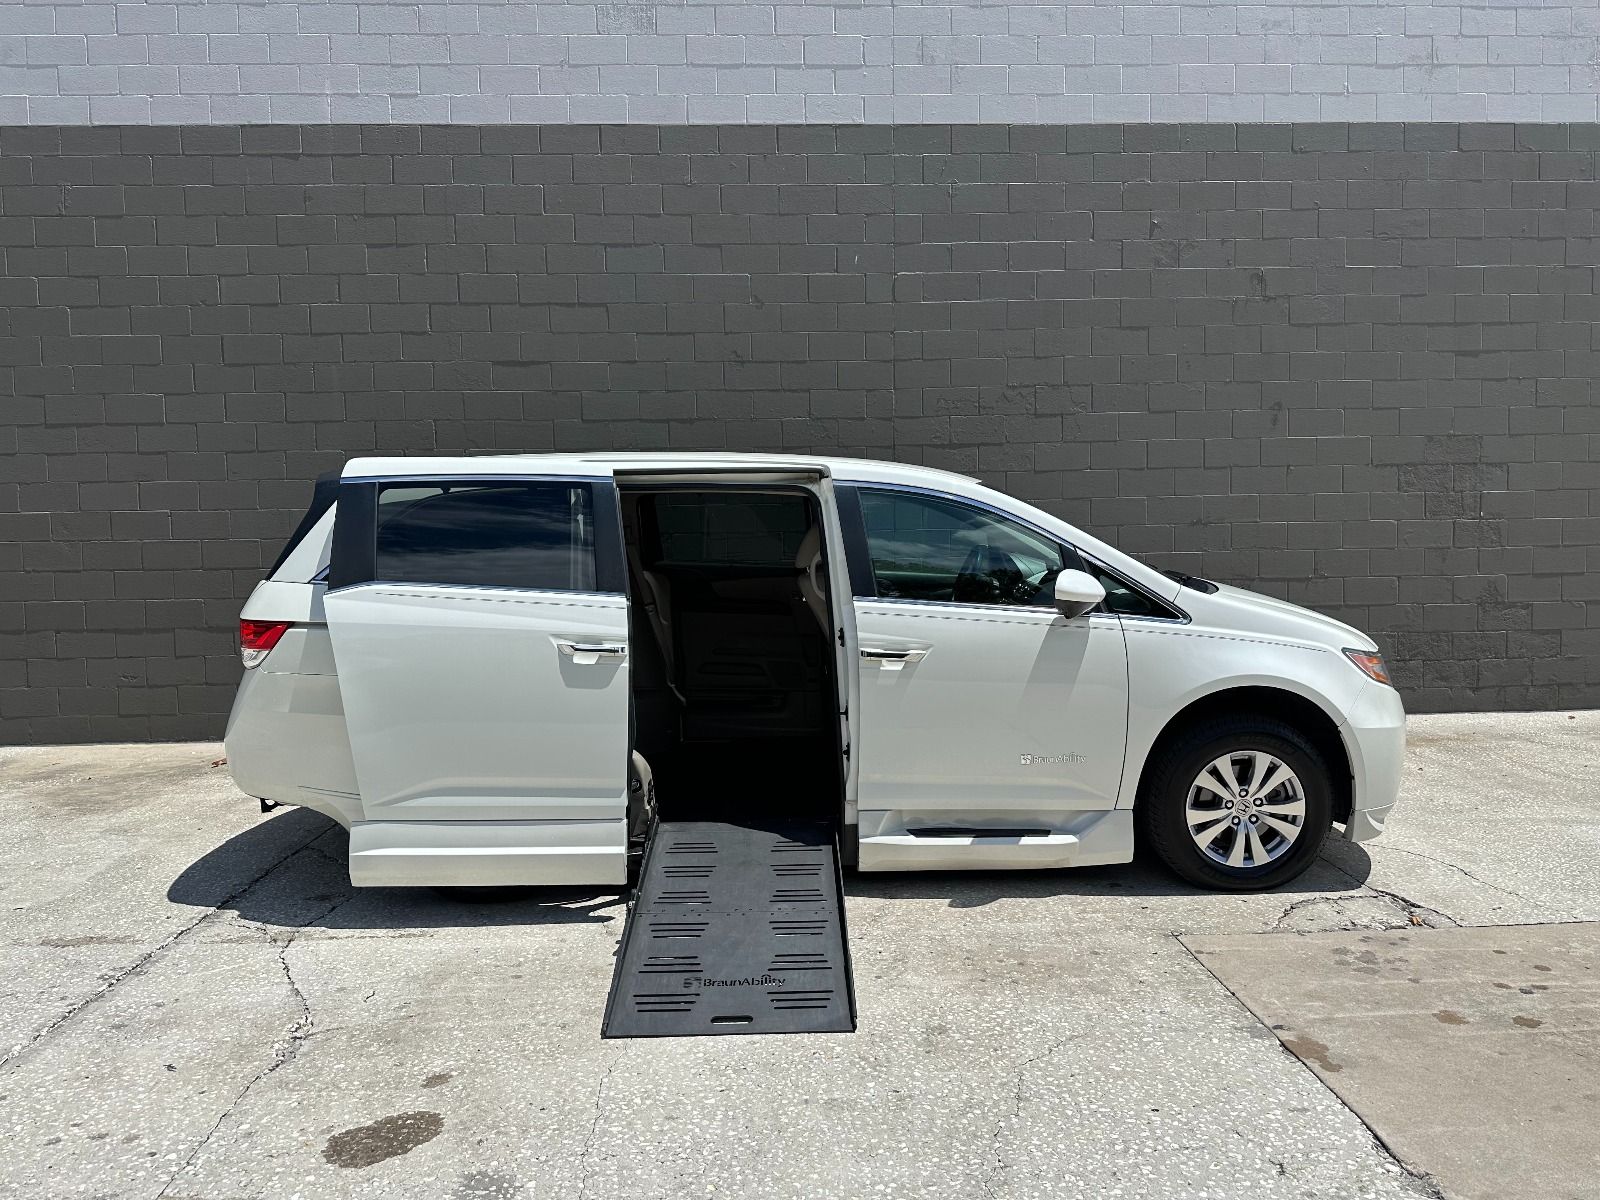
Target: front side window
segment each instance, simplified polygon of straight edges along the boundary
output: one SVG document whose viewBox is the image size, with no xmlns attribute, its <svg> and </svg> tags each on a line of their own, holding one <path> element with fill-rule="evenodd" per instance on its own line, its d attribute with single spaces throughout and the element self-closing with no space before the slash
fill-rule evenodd
<svg viewBox="0 0 1600 1200">
<path fill-rule="evenodd" d="M 1106 598 L 1098 611 L 1124 616 L 1170 618 L 1174 615 L 1170 609 L 1130 585 L 1098 564 L 1086 564 L 1086 570 L 1097 579 L 1106 590 Z"/>
<path fill-rule="evenodd" d="M 588 484 L 561 481 L 401 482 L 378 485 L 374 575 L 383 581 L 574 591 L 595 591 L 595 558 L 592 490 Z"/>
<path fill-rule="evenodd" d="M 1063 546 L 1023 525 L 983 509 L 948 498 L 862 487 L 858 492 L 875 591 L 879 598 L 991 605 L 1051 606 L 1056 575 L 1068 564 Z"/>
</svg>

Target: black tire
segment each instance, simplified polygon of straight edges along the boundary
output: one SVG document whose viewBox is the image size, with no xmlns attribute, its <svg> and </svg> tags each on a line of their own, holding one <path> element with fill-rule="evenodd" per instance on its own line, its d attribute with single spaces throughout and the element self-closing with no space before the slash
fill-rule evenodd
<svg viewBox="0 0 1600 1200">
<path fill-rule="evenodd" d="M 1146 770 L 1135 809 L 1140 838 L 1167 868 L 1191 884 L 1222 891 L 1253 891 L 1277 888 L 1297 878 L 1313 864 L 1330 828 L 1332 816 L 1332 782 L 1328 766 L 1311 741 L 1293 726 L 1266 716 L 1243 715 L 1212 720 L 1188 730 L 1159 749 Z M 1189 791 L 1206 765 L 1226 754 L 1259 750 L 1277 757 L 1299 777 L 1304 795 L 1305 813 L 1301 830 L 1285 853 L 1258 866 L 1231 867 L 1206 855 L 1192 838 L 1185 815 Z M 1239 834 L 1221 830 L 1220 845 L 1229 845 Z"/>
</svg>

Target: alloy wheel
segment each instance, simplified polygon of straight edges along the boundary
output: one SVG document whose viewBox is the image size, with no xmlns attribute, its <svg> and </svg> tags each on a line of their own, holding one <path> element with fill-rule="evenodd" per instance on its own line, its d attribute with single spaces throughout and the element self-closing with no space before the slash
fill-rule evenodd
<svg viewBox="0 0 1600 1200">
<path fill-rule="evenodd" d="M 1185 811 L 1186 827 L 1194 843 L 1209 860 L 1235 870 L 1259 868 L 1277 860 L 1293 848 L 1305 826 L 1306 798 L 1300 778 L 1283 760 L 1265 751 L 1237 750 L 1217 758 L 1203 768 L 1188 790 Z"/>
</svg>

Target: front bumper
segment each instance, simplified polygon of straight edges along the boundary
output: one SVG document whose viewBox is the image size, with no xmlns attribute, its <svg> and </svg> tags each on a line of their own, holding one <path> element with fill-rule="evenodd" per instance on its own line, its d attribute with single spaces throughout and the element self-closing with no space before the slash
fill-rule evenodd
<svg viewBox="0 0 1600 1200">
<path fill-rule="evenodd" d="M 1390 687 L 1373 682 L 1366 684 L 1349 711 L 1340 731 L 1350 758 L 1352 775 L 1352 810 L 1345 828 L 1345 838 L 1357 842 L 1372 840 L 1381 834 L 1398 795 L 1403 768 L 1405 744 L 1405 712 L 1398 693 Z"/>
<path fill-rule="evenodd" d="M 1354 842 L 1362 842 L 1374 840 L 1383 833 L 1386 822 L 1393 805 L 1376 808 L 1353 810 L 1350 819 L 1346 822 L 1344 833 L 1345 839 Z"/>
</svg>

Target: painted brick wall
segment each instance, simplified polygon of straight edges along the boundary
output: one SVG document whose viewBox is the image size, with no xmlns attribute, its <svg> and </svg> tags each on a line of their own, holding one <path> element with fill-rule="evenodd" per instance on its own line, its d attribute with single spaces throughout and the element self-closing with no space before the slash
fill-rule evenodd
<svg viewBox="0 0 1600 1200">
<path fill-rule="evenodd" d="M 961 3 L 860 0 L 853 2 L 471 3 L 464 0 L 331 2 L 19 2 L 0 4 L 0 123 L 619 122 L 650 123 L 1260 121 L 1595 121 L 1600 115 L 1600 4 L 1509 0 L 1218 3 L 1213 0 L 1061 4 L 995 0 Z"/>
<path fill-rule="evenodd" d="M 1177 126 L 51 127 L 0 130 L 0 694 L 0 733 L 7 742 L 217 735 L 232 692 L 237 607 L 297 516 L 312 476 L 357 453 L 596 447 L 826 450 L 896 458 L 976 473 L 1157 562 L 1255 586 L 1339 615 L 1379 636 L 1414 708 L 1552 707 L 1600 702 L 1600 396 L 1598 126 L 1206 125 Z"/>
</svg>

